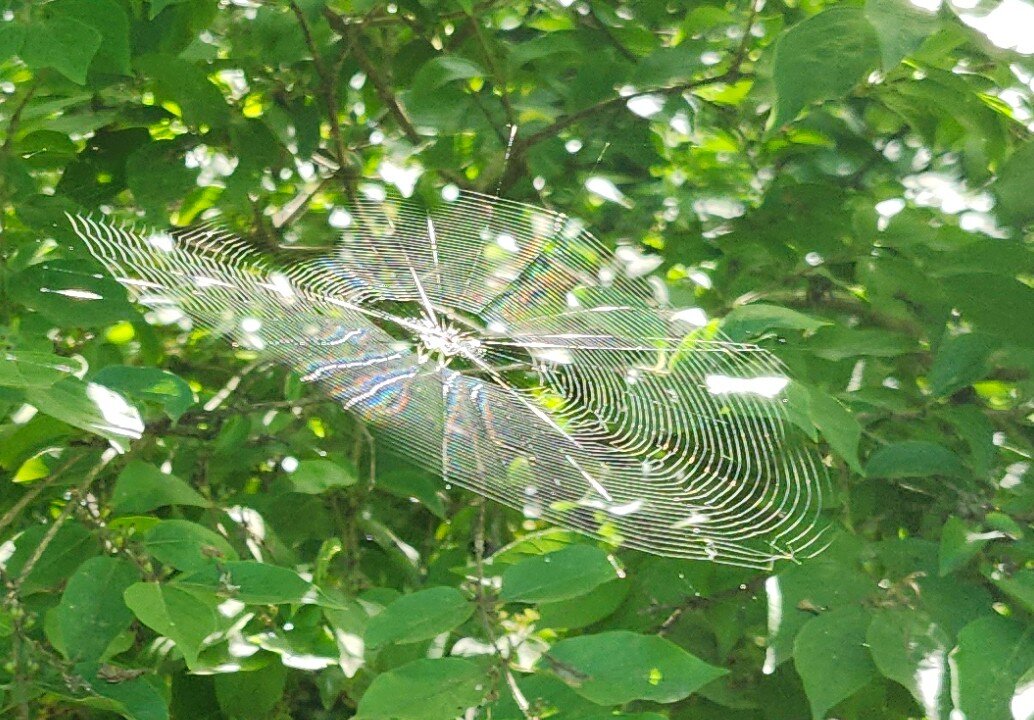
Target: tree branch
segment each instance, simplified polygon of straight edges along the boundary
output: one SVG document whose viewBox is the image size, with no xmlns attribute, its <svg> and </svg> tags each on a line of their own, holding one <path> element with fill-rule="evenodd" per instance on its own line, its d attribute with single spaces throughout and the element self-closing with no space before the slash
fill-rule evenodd
<svg viewBox="0 0 1034 720">
<path fill-rule="evenodd" d="M 341 17 L 326 8 L 323 12 L 333 28 L 349 40 L 353 54 L 360 67 L 373 84 L 377 95 L 398 124 L 409 141 L 415 145 L 421 142 L 422 138 L 405 112 L 385 78 L 366 52 L 356 26 L 344 23 Z"/>
</svg>

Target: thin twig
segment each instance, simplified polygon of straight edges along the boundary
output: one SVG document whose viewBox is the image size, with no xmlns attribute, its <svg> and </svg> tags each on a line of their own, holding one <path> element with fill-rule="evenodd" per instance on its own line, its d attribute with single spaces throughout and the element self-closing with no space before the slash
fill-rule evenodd
<svg viewBox="0 0 1034 720">
<path fill-rule="evenodd" d="M 290 7 L 297 20 L 302 32 L 307 47 L 313 59 L 314 66 L 320 81 L 320 87 L 328 117 L 329 128 L 334 144 L 334 152 L 339 165 L 343 168 L 347 163 L 347 149 L 340 132 L 339 111 L 339 104 L 337 94 L 337 87 L 338 75 L 343 64 L 343 58 L 347 56 L 349 50 L 348 45 L 343 49 L 332 71 L 328 70 L 315 42 L 311 27 L 302 9 L 295 0 L 291 0 Z"/>
<path fill-rule="evenodd" d="M 500 91 L 500 97 L 507 119 L 508 124 L 512 127 L 517 124 L 517 119 L 509 98 L 508 80 L 500 67 L 496 62 L 482 30 L 481 24 L 475 15 L 471 14 L 469 20 L 488 67 L 493 77 L 497 79 L 497 86 Z"/>
<path fill-rule="evenodd" d="M 26 107 L 41 85 L 37 77 L 26 91 L 25 95 L 14 108 L 7 124 L 7 133 L 4 142 L 0 147 L 0 151 L 6 152 L 10 147 L 19 125 L 21 117 Z"/>
<path fill-rule="evenodd" d="M 378 96 L 389 112 L 399 125 L 407 139 L 415 145 L 421 142 L 422 138 L 396 97 L 385 78 L 366 52 L 356 26 L 346 25 L 342 28 L 351 43 L 352 53 L 362 70 L 371 81 Z M 328 18 L 341 19 L 337 15 L 327 10 Z"/>
<path fill-rule="evenodd" d="M 18 577 L 13 584 L 12 592 L 15 596 L 46 550 L 53 541 L 58 531 L 71 515 L 79 501 L 87 492 L 100 473 L 117 454 L 116 450 L 108 448 L 101 456 L 100 460 L 87 474 L 82 482 L 71 494 L 60 514 L 52 523 L 24 565 Z"/>
<path fill-rule="evenodd" d="M 69 460 L 43 480 L 30 487 L 8 511 L 4 515 L 0 520 L 0 530 L 2 530 L 16 518 L 29 504 L 35 500 L 44 489 L 48 487 L 79 458 L 75 457 Z"/>
<path fill-rule="evenodd" d="M 484 498 L 475 499 L 476 513 L 473 536 L 475 568 L 475 601 L 477 612 L 487 639 L 493 648 L 499 669 L 516 704 L 527 720 L 540 720 L 532 711 L 530 703 L 521 691 L 510 669 L 508 660 L 504 655 L 488 611 L 493 601 L 485 591 L 486 581 L 484 564 L 485 550 L 486 506 Z"/>
</svg>

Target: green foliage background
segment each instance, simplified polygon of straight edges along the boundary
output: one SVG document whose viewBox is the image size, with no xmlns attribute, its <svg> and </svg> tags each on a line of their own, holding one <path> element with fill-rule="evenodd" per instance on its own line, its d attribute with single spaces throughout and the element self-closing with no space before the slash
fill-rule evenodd
<svg viewBox="0 0 1034 720">
<path fill-rule="evenodd" d="M 365 0 L 52 0 L 4 0 L 0 34 L 0 351 L 0 535 L 4 596 L 0 617 L 0 715 L 23 718 L 401 718 L 764 720 L 895 718 L 1029 719 L 1032 715 L 1034 576 L 1029 475 L 1034 347 L 1034 147 L 1028 129 L 1034 59 L 995 47 L 947 7 L 928 13 L 900 0 L 747 2 L 401 0 L 391 5 Z M 207 334 L 149 321 L 72 241 L 63 213 L 92 209 L 160 225 L 191 223 L 212 209 L 256 244 L 326 242 L 346 188 L 374 178 L 406 183 L 427 194 L 449 183 L 543 204 L 588 220 L 601 237 L 658 255 L 675 306 L 701 308 L 733 337 L 767 346 L 790 367 L 796 421 L 819 441 L 833 476 L 830 547 L 815 559 L 762 572 L 654 557 L 599 545 L 479 501 L 368 446 L 363 431 L 281 369 L 262 364 Z M 140 440 L 121 440 L 111 427 L 143 424 Z"/>
</svg>

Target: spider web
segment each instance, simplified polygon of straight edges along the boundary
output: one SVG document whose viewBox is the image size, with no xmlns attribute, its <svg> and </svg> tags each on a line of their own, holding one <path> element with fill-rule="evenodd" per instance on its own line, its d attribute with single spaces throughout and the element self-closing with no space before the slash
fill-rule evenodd
<svg viewBox="0 0 1034 720">
<path fill-rule="evenodd" d="M 681 323 L 656 302 L 647 280 L 628 276 L 613 255 L 575 219 L 526 204 L 468 192 L 445 197 L 431 207 L 409 199 L 355 199 L 350 213 L 353 220 L 333 248 L 317 256 L 276 267 L 242 241 L 214 227 L 154 232 L 76 215 L 70 221 L 91 252 L 142 304 L 182 312 L 195 323 L 293 368 L 367 423 L 382 443 L 465 488 L 549 522 L 651 553 L 758 567 L 811 554 L 821 533 L 820 513 L 826 476 L 814 450 L 796 438 L 784 407 L 785 372 L 776 357 L 753 345 L 738 344 Z"/>
</svg>

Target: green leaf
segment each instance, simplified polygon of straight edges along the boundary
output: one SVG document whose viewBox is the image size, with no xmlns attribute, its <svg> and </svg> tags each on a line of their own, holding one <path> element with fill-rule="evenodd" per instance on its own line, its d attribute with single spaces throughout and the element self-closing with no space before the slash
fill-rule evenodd
<svg viewBox="0 0 1034 720">
<path fill-rule="evenodd" d="M 935 32 L 939 24 L 936 14 L 922 9 L 907 0 L 865 0 L 864 15 L 875 30 L 884 71 L 893 69 L 907 56 L 917 50 L 930 35 Z"/>
<path fill-rule="evenodd" d="M 409 643 L 433 638 L 462 624 L 472 615 L 474 608 L 472 602 L 456 589 L 451 587 L 436 587 L 401 596 L 368 621 L 364 637 L 366 644 L 375 647 L 391 643 Z"/>
<path fill-rule="evenodd" d="M 1021 603 L 1027 611 L 1034 612 L 1034 569 L 1022 569 L 1015 572 L 1010 576 L 1006 576 L 998 572 L 992 575 L 992 580 L 997 587 Z"/>
<path fill-rule="evenodd" d="M 72 358 L 67 358 L 45 352 L 23 351 L 8 351 L 3 354 L 0 363 L 0 386 L 15 388 L 46 388 L 67 377 L 85 370 L 85 364 Z"/>
<path fill-rule="evenodd" d="M 809 415 L 811 420 L 834 450 L 844 459 L 852 470 L 861 475 L 863 471 L 858 455 L 858 449 L 861 438 L 862 428 L 855 416 L 842 405 L 837 399 L 813 387 L 807 388 Z"/>
<path fill-rule="evenodd" d="M 985 335 L 974 333 L 968 333 L 947 338 L 939 347 L 928 377 L 931 392 L 938 396 L 947 396 L 969 385 L 985 376 L 989 369 L 988 357 L 997 344 Z"/>
<path fill-rule="evenodd" d="M 59 327 L 101 327 L 137 316 L 129 302 L 124 287 L 106 275 L 102 275 L 80 261 L 54 260 L 30 266 L 13 276 L 8 286 L 11 298 L 38 312 Z"/>
<path fill-rule="evenodd" d="M 723 320 L 722 329 L 732 340 L 741 341 L 761 335 L 773 329 L 813 332 L 822 327 L 831 324 L 829 321 L 811 316 L 797 311 L 779 306 L 759 303 L 735 307 Z"/>
<path fill-rule="evenodd" d="M 238 560 L 237 553 L 222 536 L 198 524 L 183 520 L 162 520 L 143 535 L 144 544 L 149 553 L 161 562 L 180 570 L 192 570 L 200 568 L 210 563 L 215 559 L 228 560 Z"/>
<path fill-rule="evenodd" d="M 149 0 L 150 8 L 148 17 L 153 20 L 156 17 L 167 7 L 181 3 L 186 2 L 186 0 Z"/>
<path fill-rule="evenodd" d="M 120 474 L 115 484 L 111 499 L 112 509 L 115 514 L 136 514 L 145 513 L 160 507 L 172 505 L 207 507 L 211 504 L 188 484 L 176 476 L 164 473 L 153 465 L 137 460 L 129 462 Z"/>
<path fill-rule="evenodd" d="M 124 75 L 131 74 L 130 62 L 129 23 L 126 13 L 120 4 L 112 0 L 58 0 L 48 5 L 48 10 L 57 16 L 61 16 L 84 24 L 92 28 L 101 35 L 102 41 L 97 50 L 91 66 L 94 71 Z"/>
<path fill-rule="evenodd" d="M 26 595 L 52 587 L 66 580 L 88 558 L 96 554 L 99 549 L 97 538 L 82 526 L 74 523 L 65 523 L 57 532 L 29 573 L 21 587 L 21 594 Z M 29 528 L 14 540 L 15 550 L 6 563 L 5 571 L 9 577 L 16 579 L 20 577 L 26 563 L 35 552 L 50 528 L 46 525 L 36 525 Z"/>
<path fill-rule="evenodd" d="M 830 709 L 866 685 L 876 674 L 876 668 L 865 645 L 870 616 L 863 608 L 853 606 L 822 613 L 805 623 L 798 634 L 794 646 L 794 661 L 810 703 L 814 720 L 822 720 Z"/>
<path fill-rule="evenodd" d="M 939 574 L 943 577 L 965 566 L 990 540 L 1005 536 L 1000 532 L 975 532 L 962 520 L 956 517 L 949 517 L 943 527 L 941 535 L 939 559 Z"/>
<path fill-rule="evenodd" d="M 672 703 L 684 698 L 729 671 L 708 664 L 664 638 L 619 630 L 565 639 L 556 644 L 548 654 L 548 666 L 565 680 L 580 695 L 600 705 L 616 705 L 640 699 L 663 703 Z"/>
<path fill-rule="evenodd" d="M 775 45 L 773 73 L 776 91 L 776 99 L 771 120 L 772 127 L 778 128 L 793 120 L 802 109 L 812 102 L 843 97 L 862 80 L 865 75 L 880 63 L 880 49 L 874 29 L 860 9 L 851 7 L 834 7 L 793 26 L 779 38 Z"/>
<path fill-rule="evenodd" d="M 485 72 L 477 63 L 456 55 L 440 55 L 434 57 L 422 66 L 413 80 L 414 91 L 427 93 L 438 89 L 450 82 L 483 76 Z"/>
<path fill-rule="evenodd" d="M 896 357 L 916 350 L 916 341 L 902 334 L 881 330 L 865 328 L 859 329 L 837 326 L 821 329 L 807 345 L 818 357 L 836 362 L 847 359 L 855 359 L 859 356 L 884 357 Z"/>
<path fill-rule="evenodd" d="M 855 557 L 857 553 L 851 544 L 843 542 L 848 547 L 842 548 L 840 543 L 835 543 L 821 555 L 769 578 L 764 585 L 768 601 L 768 635 L 765 665 L 766 672 L 774 672 L 777 666 L 792 656 L 794 642 L 800 629 L 820 611 L 851 606 L 863 601 L 876 591 L 875 583 L 856 567 Z"/>
<path fill-rule="evenodd" d="M 142 623 L 156 632 L 173 640 L 187 662 L 188 668 L 197 665 L 198 655 L 204 639 L 223 628 L 224 623 L 217 609 L 218 601 L 214 595 L 189 591 L 172 584 L 141 582 L 131 586 L 124 592 L 124 602 Z"/>
<path fill-rule="evenodd" d="M 479 705 L 488 689 L 485 673 L 481 666 L 469 660 L 459 658 L 447 658 L 417 660 L 376 676 L 360 700 L 356 717 L 360 720 L 439 720 L 461 716 L 469 708 Z"/>
<path fill-rule="evenodd" d="M 946 285 L 951 298 L 966 320 L 975 324 L 977 328 L 994 335 L 1005 341 L 1027 348 L 1034 348 L 1034 324 L 1017 322 L 1015 318 L 1034 317 L 1034 288 L 1014 278 L 990 273 L 977 273 L 953 275 Z"/>
<path fill-rule="evenodd" d="M 112 641 L 131 624 L 133 615 L 123 602 L 123 592 L 140 578 L 137 569 L 129 562 L 108 556 L 92 557 L 83 563 L 70 578 L 57 608 L 57 621 L 64 651 L 70 662 L 98 661 Z"/>
<path fill-rule="evenodd" d="M 968 720 L 1013 720 L 1010 703 L 1020 678 L 1034 666 L 1034 629 L 1030 625 L 994 615 L 974 620 L 959 632 L 957 647 L 953 654 L 952 688 L 957 695 L 958 708 Z"/>
<path fill-rule="evenodd" d="M 127 183 L 137 202 L 157 219 L 165 220 L 166 212 L 170 206 L 181 202 L 186 194 L 196 187 L 196 173 L 185 166 L 179 146 L 173 142 L 156 142 L 145 145 L 131 154 L 126 163 L 126 171 Z"/>
<path fill-rule="evenodd" d="M 64 15 L 53 15 L 52 17 L 34 22 L 27 27 L 21 54 L 22 58 L 29 67 L 36 69 L 53 68 L 74 82 L 82 85 L 86 84 L 87 71 L 102 42 L 102 34 L 90 25 Z"/>
<path fill-rule="evenodd" d="M 877 609 L 867 631 L 866 638 L 873 661 L 880 673 L 907 688 L 931 720 L 946 720 L 951 707 L 947 676 L 949 664 L 948 653 L 952 645 L 946 633 L 918 610 L 900 607 Z"/>
<path fill-rule="evenodd" d="M 194 404 L 194 394 L 186 381 L 170 372 L 158 368 L 122 366 L 106 366 L 92 377 L 93 381 L 136 400 L 143 400 L 160 404 L 171 419 L 176 420 Z"/>
<path fill-rule="evenodd" d="M 196 586 L 228 595 L 244 603 L 267 605 L 301 603 L 313 589 L 311 584 L 291 569 L 256 561 L 228 561 L 210 565 L 177 580 L 177 584 L 184 586 Z"/>
<path fill-rule="evenodd" d="M 320 494 L 334 488 L 352 486 L 358 481 L 355 467 L 348 461 L 332 461 L 323 459 L 301 460 L 296 468 L 290 475 L 291 483 L 296 492 L 308 494 Z"/>
<path fill-rule="evenodd" d="M 383 473 L 379 473 L 376 482 L 376 488 L 403 499 L 415 498 L 431 511 L 437 517 L 444 519 L 446 515 L 445 509 L 440 490 L 440 483 L 428 473 L 408 469 L 406 470 L 393 470 Z"/>
<path fill-rule="evenodd" d="M 617 571 L 608 554 L 599 548 L 581 544 L 572 546 L 541 556 L 527 559 L 510 566 L 503 572 L 500 598 L 505 601 L 530 603 L 551 602 L 578 597 L 617 577 Z"/>
<path fill-rule="evenodd" d="M 100 703 L 89 701 L 86 704 L 115 712 L 127 720 L 169 720 L 169 711 L 163 693 L 156 687 L 161 681 L 150 681 L 145 677 L 136 678 L 114 682 L 107 678 L 99 677 L 91 680 L 90 685 L 97 696 L 106 699 Z"/>
<path fill-rule="evenodd" d="M 0 24 L 0 61 L 4 61 L 17 54 L 21 51 L 26 35 L 26 25 L 16 22 L 4 22 Z"/>
<path fill-rule="evenodd" d="M 140 438 L 145 427 L 138 411 L 120 395 L 101 385 L 94 383 L 85 383 L 73 377 L 68 377 L 47 388 L 32 388 L 26 392 L 26 400 L 40 411 L 52 417 L 75 427 L 103 436 L 124 449 L 126 438 Z"/>
<path fill-rule="evenodd" d="M 156 94 L 163 100 L 175 103 L 179 107 L 185 124 L 194 127 L 205 125 L 212 128 L 222 128 L 229 124 L 229 108 L 221 92 L 208 78 L 205 72 L 193 63 L 174 57 L 162 55 L 152 55 L 137 60 L 137 66 L 154 80 Z"/>
<path fill-rule="evenodd" d="M 287 671 L 277 657 L 273 655 L 273 660 L 256 671 L 216 674 L 215 679 L 215 690 L 219 705 L 226 717 L 243 720 L 252 720 L 258 717 L 263 717 L 272 710 L 282 698 L 286 685 Z"/>
<path fill-rule="evenodd" d="M 599 586 L 587 593 L 570 599 L 540 604 L 537 608 L 540 618 L 539 624 L 544 627 L 571 629 L 586 627 L 611 615 L 620 607 L 629 593 L 631 584 L 628 580 L 616 579 Z"/>
<path fill-rule="evenodd" d="M 941 445 L 927 441 L 911 440 L 898 442 L 882 447 L 871 455 L 865 468 L 866 475 L 871 478 L 895 478 L 941 476 L 960 477 L 965 475 L 965 468 L 960 458 L 955 453 Z"/>
<path fill-rule="evenodd" d="M 1034 198 L 1029 190 L 1034 186 L 1034 141 L 1029 141 L 1013 152 L 1002 166 L 992 187 L 997 199 L 996 212 L 1005 221 L 1018 226 L 1022 226 L 1034 220 Z"/>
</svg>

